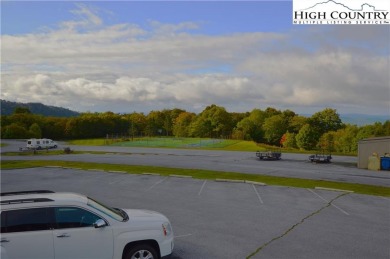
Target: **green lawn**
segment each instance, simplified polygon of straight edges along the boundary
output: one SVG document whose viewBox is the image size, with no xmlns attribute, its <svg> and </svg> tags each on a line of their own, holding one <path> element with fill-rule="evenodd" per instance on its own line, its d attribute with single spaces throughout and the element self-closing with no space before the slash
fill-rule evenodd
<svg viewBox="0 0 390 259">
<path fill-rule="evenodd" d="M 196 149 L 237 151 L 254 151 L 261 150 L 274 149 L 276 148 L 264 145 L 257 145 L 254 141 L 231 140 L 203 138 L 185 138 L 165 137 L 161 138 L 153 137 L 142 137 L 144 138 L 124 139 L 111 140 L 101 139 L 72 140 L 67 143 L 74 145 L 97 146 L 106 145 L 128 147 L 148 147 L 171 148 Z"/>
<path fill-rule="evenodd" d="M 74 140 L 68 141 L 69 144 L 76 145 L 93 146 L 99 146 L 106 145 L 106 140 L 104 139 L 85 139 L 81 140 Z"/>
<path fill-rule="evenodd" d="M 215 150 L 238 151 L 246 151 L 250 152 L 270 150 L 280 150 L 284 153 L 297 153 L 314 154 L 319 152 L 317 151 L 305 151 L 297 149 L 280 149 L 279 147 L 271 146 L 264 144 L 257 144 L 253 141 L 216 139 L 206 138 L 187 138 L 165 137 L 141 137 L 143 138 L 125 139 L 120 138 L 107 140 L 105 139 L 94 139 L 74 140 L 68 141 L 69 144 L 91 146 L 98 146 L 107 145 L 129 147 L 140 147 L 175 148 L 192 149 Z M 356 154 L 339 154 L 334 153 L 333 155 L 343 155 L 356 156 Z"/>
<path fill-rule="evenodd" d="M 68 154 L 63 150 L 36 150 L 35 152 L 32 150 L 28 150 L 30 151 L 16 152 L 5 152 L 0 154 L 3 156 L 40 156 L 55 155 L 59 155 Z M 105 154 L 108 152 L 102 151 L 77 151 L 71 150 L 69 154 L 84 154 L 86 153 L 91 154 Z"/>
<path fill-rule="evenodd" d="M 59 161 L 41 161 L 37 160 L 33 161 L 22 161 L 15 160 L 11 161 L 1 161 L 1 166 L 2 170 L 20 168 L 28 168 L 48 166 L 58 166 L 70 168 L 89 169 L 97 169 L 109 171 L 121 171 L 132 174 L 151 173 L 156 173 L 164 176 L 173 175 L 191 176 L 197 179 L 205 179 L 212 180 L 219 179 L 242 180 L 252 181 L 265 183 L 269 185 L 287 186 L 301 188 L 312 188 L 319 187 L 339 189 L 352 191 L 356 193 L 362 194 L 382 196 L 386 196 L 390 197 L 390 187 L 375 186 L 362 184 L 345 183 L 329 181 L 294 178 L 270 176 L 266 175 L 258 175 L 230 172 L 223 172 L 208 170 L 189 169 L 169 168 L 149 166 L 120 165 L 116 164 L 106 164 L 83 162 Z"/>
</svg>

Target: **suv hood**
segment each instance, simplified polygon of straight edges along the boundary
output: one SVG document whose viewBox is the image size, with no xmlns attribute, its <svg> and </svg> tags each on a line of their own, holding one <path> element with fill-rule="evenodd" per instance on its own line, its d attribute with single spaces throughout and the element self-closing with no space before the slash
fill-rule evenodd
<svg viewBox="0 0 390 259">
<path fill-rule="evenodd" d="M 127 209 L 123 209 L 128 215 L 130 219 L 133 218 L 138 218 L 153 219 L 157 219 L 167 221 L 167 219 L 163 214 L 153 211 L 145 210 Z"/>
</svg>

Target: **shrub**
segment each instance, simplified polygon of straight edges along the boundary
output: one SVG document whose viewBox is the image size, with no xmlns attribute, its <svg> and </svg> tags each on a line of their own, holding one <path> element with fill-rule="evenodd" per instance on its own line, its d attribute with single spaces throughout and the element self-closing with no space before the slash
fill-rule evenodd
<svg viewBox="0 0 390 259">
<path fill-rule="evenodd" d="M 73 152 L 69 147 L 65 147 L 64 149 L 64 153 L 67 154 L 69 154 Z"/>
</svg>

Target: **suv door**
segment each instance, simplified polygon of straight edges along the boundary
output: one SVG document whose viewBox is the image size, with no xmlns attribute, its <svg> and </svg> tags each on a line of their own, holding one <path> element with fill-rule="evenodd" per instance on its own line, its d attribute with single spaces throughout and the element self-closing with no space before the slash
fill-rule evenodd
<svg viewBox="0 0 390 259">
<path fill-rule="evenodd" d="M 24 209 L 5 211 L 1 211 L 1 242 L 2 258 L 17 259 L 37 258 L 44 259 L 54 258 L 53 238 L 50 220 L 50 211 L 46 208 L 34 208 L 30 209 Z"/>
<path fill-rule="evenodd" d="M 53 231 L 54 239 L 54 244 L 55 258 L 58 259 L 68 258 L 89 259 L 107 259 L 113 257 L 113 235 L 111 227 L 109 225 L 99 228 L 95 228 L 94 223 L 99 219 L 105 220 L 99 216 L 85 209 L 76 207 L 56 207 L 54 212 L 55 216 L 55 230 Z"/>
</svg>

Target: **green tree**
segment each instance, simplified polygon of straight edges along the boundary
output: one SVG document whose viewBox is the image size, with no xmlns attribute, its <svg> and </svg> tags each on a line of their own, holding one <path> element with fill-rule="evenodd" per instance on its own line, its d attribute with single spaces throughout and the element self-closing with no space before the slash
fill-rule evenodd
<svg viewBox="0 0 390 259">
<path fill-rule="evenodd" d="M 211 119 L 213 130 L 214 136 L 219 137 L 227 137 L 231 135 L 233 127 L 231 114 L 226 111 L 225 108 L 216 106 L 214 111 L 211 114 Z"/>
<path fill-rule="evenodd" d="M 320 138 L 317 145 L 318 149 L 327 153 L 330 153 L 334 151 L 334 143 L 335 133 L 334 131 L 330 131 L 323 134 Z"/>
<path fill-rule="evenodd" d="M 165 135 L 163 132 L 165 120 L 165 118 L 164 114 L 160 111 L 151 111 L 146 117 L 147 122 L 145 130 L 146 131 L 145 133 L 149 136 L 161 135 Z"/>
<path fill-rule="evenodd" d="M 334 134 L 334 148 L 336 152 L 344 153 L 348 154 L 349 153 L 356 153 L 358 148 L 358 143 L 357 134 L 359 130 L 359 128 L 355 125 L 346 125 L 346 127 L 342 129 L 337 130 Z"/>
<path fill-rule="evenodd" d="M 373 125 L 366 125 L 361 127 L 360 127 L 356 135 L 357 140 L 361 140 L 362 139 L 376 137 L 376 127 Z"/>
<path fill-rule="evenodd" d="M 263 126 L 264 132 L 264 138 L 267 142 L 269 144 L 275 145 L 279 145 L 280 140 L 284 133 L 287 131 L 288 127 L 288 118 L 287 118 L 282 114 L 278 114 L 265 119 Z"/>
<path fill-rule="evenodd" d="M 177 117 L 183 112 L 185 112 L 184 110 L 178 109 L 176 108 L 171 110 L 165 109 L 161 112 L 161 114 L 163 122 L 163 126 L 164 134 L 167 136 L 171 136 L 173 133 L 173 126 Z"/>
<path fill-rule="evenodd" d="M 38 123 L 38 125 L 41 125 L 42 123 L 43 116 L 39 115 L 35 115 L 30 113 L 15 113 L 9 116 L 9 121 L 8 121 L 10 124 L 15 123 L 27 129 L 34 123 Z"/>
<path fill-rule="evenodd" d="M 310 139 L 311 145 L 317 145 L 322 135 L 330 131 L 336 131 L 344 126 L 340 118 L 335 109 L 327 108 L 323 110 L 314 114 L 308 119 L 308 123 L 310 126 Z M 297 139 L 297 143 L 299 147 L 299 144 Z M 297 136 L 298 138 L 299 132 Z"/>
<path fill-rule="evenodd" d="M 238 123 L 236 128 L 235 130 L 237 135 L 241 134 L 246 140 L 252 140 L 256 142 L 257 143 L 261 143 L 259 142 L 263 141 L 264 133 L 263 128 L 263 124 L 268 115 L 263 111 L 259 109 L 256 109 L 252 110 L 249 116 L 243 119 Z"/>
<path fill-rule="evenodd" d="M 308 123 L 308 118 L 307 118 L 303 116 L 296 115 L 289 120 L 288 130 L 289 132 L 297 134 L 302 127 L 306 124 Z"/>
<path fill-rule="evenodd" d="M 190 135 L 190 126 L 196 116 L 194 113 L 186 112 L 181 112 L 176 118 L 173 127 L 173 134 L 177 137 L 189 137 Z"/>
<path fill-rule="evenodd" d="M 19 106 L 15 108 L 13 113 L 16 114 L 31 114 L 31 111 L 28 109 L 30 108 Z"/>
<path fill-rule="evenodd" d="M 318 138 L 324 134 L 325 133 L 331 131 L 337 131 L 337 130 L 342 128 L 343 124 L 338 114 L 335 109 L 327 108 L 323 110 L 312 115 L 312 116 L 309 120 L 309 124 L 314 128 L 316 132 L 315 132 L 318 137 Z"/>
<path fill-rule="evenodd" d="M 42 132 L 40 127 L 37 123 L 33 123 L 29 128 L 29 133 L 31 138 L 42 138 Z"/>
<path fill-rule="evenodd" d="M 232 124 L 234 128 L 238 126 L 236 125 L 242 120 L 250 115 L 250 112 L 240 113 L 233 112 L 231 113 L 230 113 L 232 120 Z"/>
<path fill-rule="evenodd" d="M 281 143 L 284 148 L 297 148 L 296 139 L 296 134 L 294 133 L 287 132 L 283 135 L 283 139 L 282 143 Z"/>
<path fill-rule="evenodd" d="M 68 118 L 47 117 L 43 120 L 41 128 L 42 132 L 42 136 L 45 136 L 46 138 L 55 139 L 62 139 L 66 138 L 65 131 L 66 125 Z"/>
<path fill-rule="evenodd" d="M 305 124 L 300 130 L 298 134 L 296 136 L 296 143 L 299 148 L 305 150 L 310 150 L 314 149 L 316 145 L 318 140 L 317 138 L 317 134 L 314 128 L 309 124 Z"/>
<path fill-rule="evenodd" d="M 134 113 L 126 115 L 127 121 L 128 119 L 130 123 L 128 131 L 132 138 L 136 136 L 139 136 L 146 135 L 146 129 L 147 121 L 146 116 L 142 113 L 138 113 L 134 112 Z"/>
<path fill-rule="evenodd" d="M 65 133 L 66 137 L 71 138 L 80 138 L 81 133 L 79 132 L 80 130 L 79 123 L 79 119 L 77 118 L 70 118 L 67 122 L 65 128 Z"/>
<path fill-rule="evenodd" d="M 233 134 L 236 139 L 253 140 L 255 141 L 256 138 L 254 138 L 253 133 L 256 127 L 253 121 L 248 117 L 247 117 L 238 122 Z"/>
<path fill-rule="evenodd" d="M 2 138 L 7 139 L 20 139 L 29 138 L 29 134 L 28 130 L 24 127 L 15 123 L 13 123 L 9 125 L 4 127 L 4 134 L 3 132 Z"/>
<path fill-rule="evenodd" d="M 190 132 L 191 136 L 202 137 L 223 137 L 230 136 L 233 128 L 231 115 L 222 107 L 213 104 L 213 105 L 206 107 L 195 119 L 191 125 L 191 129 Z"/>
<path fill-rule="evenodd" d="M 265 116 L 266 118 L 271 117 L 275 115 L 277 115 L 281 114 L 281 111 L 276 109 L 272 107 L 267 107 L 264 112 L 265 114 Z"/>
<path fill-rule="evenodd" d="M 114 135 L 118 137 L 122 137 L 123 135 L 127 135 L 130 123 L 125 116 L 108 112 L 104 113 L 82 113 L 79 117 L 71 118 L 67 121 L 66 125 L 65 130 L 67 136 L 73 138 L 97 138 L 106 137 L 106 135 Z"/>
<path fill-rule="evenodd" d="M 276 110 L 272 110 L 267 113 L 275 114 L 265 119 L 263 125 L 264 134 L 264 138 L 268 144 L 276 145 L 280 145 L 280 140 L 285 132 L 290 132 L 297 133 L 303 125 L 297 125 L 297 123 L 302 121 L 299 116 L 297 116 L 294 112 L 290 110 L 286 110 L 282 112 Z M 295 128 L 299 126 L 299 130 Z"/>
<path fill-rule="evenodd" d="M 386 120 L 388 121 L 384 122 L 383 127 L 384 128 L 383 131 L 383 136 L 390 136 L 390 120 Z"/>
</svg>

